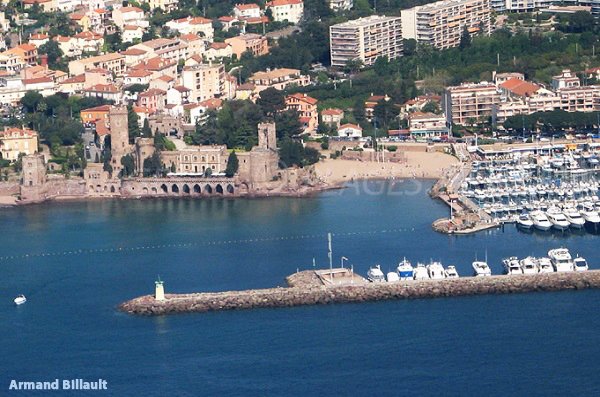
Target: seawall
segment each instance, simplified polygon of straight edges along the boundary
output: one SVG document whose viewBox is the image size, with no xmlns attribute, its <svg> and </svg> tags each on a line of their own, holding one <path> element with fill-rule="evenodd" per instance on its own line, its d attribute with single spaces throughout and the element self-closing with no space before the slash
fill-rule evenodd
<svg viewBox="0 0 600 397">
<path fill-rule="evenodd" d="M 131 314 L 142 315 L 162 315 L 167 314 L 262 308 L 268 308 L 355 302 L 363 302 L 396 299 L 414 299 L 493 294 L 506 294 L 545 291 L 578 290 L 596 288 L 600 288 L 600 269 L 586 272 L 551 273 L 532 275 L 506 275 L 486 277 L 466 277 L 455 279 L 412 281 L 401 281 L 393 283 L 366 283 L 357 275 L 357 282 L 332 285 L 325 285 L 314 271 L 305 271 L 297 273 L 287 278 L 290 287 L 252 290 L 185 294 L 167 294 L 164 301 L 156 301 L 152 295 L 144 296 L 122 303 L 118 309 Z"/>
</svg>

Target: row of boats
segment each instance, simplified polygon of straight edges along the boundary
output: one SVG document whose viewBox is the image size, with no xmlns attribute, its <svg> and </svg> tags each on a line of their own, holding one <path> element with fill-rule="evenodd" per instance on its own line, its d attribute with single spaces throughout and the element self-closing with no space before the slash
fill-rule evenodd
<svg viewBox="0 0 600 397">
<path fill-rule="evenodd" d="M 521 259 L 514 257 L 507 258 L 502 261 L 506 274 L 512 275 L 521 274 L 531 274 L 561 272 L 584 271 L 589 269 L 586 259 L 578 256 L 574 260 L 567 248 L 557 248 L 549 251 L 547 257 L 538 258 L 531 256 Z M 404 258 L 399 264 L 395 270 L 384 274 L 379 265 L 371 267 L 367 274 L 368 280 L 375 283 L 382 282 L 396 282 L 402 280 L 434 280 L 460 278 L 455 266 L 450 265 L 445 268 L 440 262 L 432 262 L 428 265 L 420 263 L 413 267 L 410 261 Z M 473 275 L 477 277 L 491 276 L 492 273 L 487 261 L 476 261 L 472 262 Z"/>
<path fill-rule="evenodd" d="M 553 229 L 564 231 L 570 228 L 577 229 L 582 229 L 587 225 L 592 229 L 598 231 L 600 224 L 600 215 L 594 206 L 585 206 L 582 210 L 569 206 L 565 206 L 561 208 L 559 206 L 549 207 L 546 211 L 540 209 L 529 212 L 524 212 L 515 218 L 516 225 L 523 229 L 529 229 L 534 228 L 543 231 Z"/>
</svg>

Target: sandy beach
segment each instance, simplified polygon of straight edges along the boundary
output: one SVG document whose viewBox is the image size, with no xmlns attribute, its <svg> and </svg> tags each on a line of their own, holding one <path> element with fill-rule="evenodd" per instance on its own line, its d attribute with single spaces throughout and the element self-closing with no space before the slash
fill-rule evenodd
<svg viewBox="0 0 600 397">
<path fill-rule="evenodd" d="M 326 159 L 316 164 L 316 172 L 318 176 L 323 182 L 333 185 L 338 184 L 355 179 L 376 179 L 399 178 L 414 178 L 437 179 L 450 171 L 452 166 L 460 162 L 454 157 L 443 153 L 435 152 L 405 152 L 407 163 L 373 162 L 336 159 Z"/>
</svg>

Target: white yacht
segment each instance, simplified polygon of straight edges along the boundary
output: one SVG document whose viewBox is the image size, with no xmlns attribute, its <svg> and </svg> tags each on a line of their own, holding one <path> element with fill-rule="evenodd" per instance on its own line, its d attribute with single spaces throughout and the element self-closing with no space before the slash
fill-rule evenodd
<svg viewBox="0 0 600 397">
<path fill-rule="evenodd" d="M 520 266 L 523 274 L 537 274 L 539 269 L 538 268 L 537 262 L 536 258 L 529 256 L 519 261 Z"/>
<path fill-rule="evenodd" d="M 534 227 L 539 230 L 545 231 L 549 230 L 552 226 L 552 225 L 543 211 L 535 211 L 531 213 L 531 217 Z"/>
<path fill-rule="evenodd" d="M 538 272 L 541 273 L 550 273 L 554 272 L 554 267 L 553 269 L 552 263 L 550 259 L 546 257 L 542 257 L 537 259 Z"/>
<path fill-rule="evenodd" d="M 400 280 L 412 280 L 414 276 L 414 270 L 412 264 L 405 258 L 403 258 L 403 259 L 399 264 L 397 268 L 397 272 Z"/>
<path fill-rule="evenodd" d="M 517 257 L 510 257 L 502 260 L 506 273 L 509 275 L 523 274 L 523 272 L 520 265 L 518 260 Z"/>
<path fill-rule="evenodd" d="M 547 209 L 549 210 L 546 213 L 548 219 L 552 225 L 553 228 L 563 231 L 569 228 L 570 223 L 562 212 L 556 207 Z"/>
<path fill-rule="evenodd" d="M 516 218 L 516 222 L 517 226 L 523 229 L 529 229 L 533 227 L 533 222 L 529 214 L 525 213 L 523 213 Z"/>
<path fill-rule="evenodd" d="M 583 207 L 581 214 L 584 219 L 589 226 L 594 229 L 598 229 L 598 226 L 600 226 L 600 216 L 594 207 L 593 203 L 586 203 Z"/>
<path fill-rule="evenodd" d="M 385 277 L 383 273 L 380 268 L 380 264 L 370 268 L 367 274 L 367 277 L 369 281 L 374 282 L 385 282 Z"/>
<path fill-rule="evenodd" d="M 570 207 L 568 208 L 564 208 L 563 213 L 567 220 L 573 228 L 575 228 L 579 229 L 584 227 L 586 221 L 580 213 L 580 212 L 575 209 L 575 208 Z"/>
<path fill-rule="evenodd" d="M 14 300 L 14 302 L 16 305 L 20 305 L 26 303 L 27 300 L 25 296 L 21 294 L 22 295 L 17 296 Z"/>
<path fill-rule="evenodd" d="M 386 276 L 387 280 L 387 282 L 395 282 L 399 281 L 399 277 L 397 272 L 388 272 Z"/>
<path fill-rule="evenodd" d="M 445 277 L 445 271 L 441 263 L 439 262 L 433 262 L 427 266 L 427 270 L 428 272 L 429 278 L 434 279 L 444 279 Z"/>
<path fill-rule="evenodd" d="M 445 277 L 448 278 L 459 278 L 459 275 L 455 267 L 456 266 L 450 265 L 446 268 L 445 273 Z"/>
<path fill-rule="evenodd" d="M 558 249 L 553 249 L 548 252 L 548 255 L 556 272 L 564 272 L 573 271 L 573 263 L 571 255 L 568 249 L 564 248 L 556 248 Z"/>
<path fill-rule="evenodd" d="M 474 276 L 480 277 L 485 276 L 491 276 L 491 271 L 487 263 L 482 261 L 475 261 L 471 264 L 474 270 Z"/>
<path fill-rule="evenodd" d="M 573 266 L 575 271 L 587 271 L 589 268 L 586 259 L 578 256 L 573 261 Z"/>
<path fill-rule="evenodd" d="M 418 263 L 416 267 L 414 269 L 414 280 L 422 280 L 429 279 L 429 274 L 427 268 L 424 264 Z"/>
</svg>

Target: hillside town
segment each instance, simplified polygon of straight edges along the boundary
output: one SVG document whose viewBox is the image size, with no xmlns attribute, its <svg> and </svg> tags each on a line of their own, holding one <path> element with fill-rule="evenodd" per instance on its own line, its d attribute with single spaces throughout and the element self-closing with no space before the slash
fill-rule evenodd
<svg viewBox="0 0 600 397">
<path fill-rule="evenodd" d="M 420 151 L 452 154 L 460 158 L 451 144 L 476 135 L 493 140 L 503 136 L 535 139 L 548 132 L 563 136 L 585 131 L 590 137 L 600 125 L 593 113 L 600 111 L 600 74 L 594 44 L 598 39 L 595 18 L 600 11 L 595 2 L 444 0 L 411 7 L 387 6 L 349 0 L 277 0 L 262 2 L 67 0 L 4 0 L 1 5 L 0 28 L 1 178 L 39 187 L 19 195 L 20 200 L 40 201 L 48 195 L 136 195 L 144 193 L 173 193 L 175 184 L 129 187 L 122 181 L 149 178 L 232 178 L 219 191 L 256 193 L 265 188 L 271 193 L 293 192 L 327 183 L 314 169 L 314 164 L 335 159 L 396 162 L 419 168 L 408 160 L 406 143 L 421 143 Z M 536 46 L 551 54 L 563 47 L 565 55 L 551 67 L 533 67 L 526 46 Z M 522 43 L 522 53 L 509 58 L 500 48 L 489 49 L 504 36 Z M 592 115 L 572 125 L 552 125 L 549 118 L 564 113 Z M 60 176 L 69 187 L 46 188 Z M 476 60 L 485 45 L 493 59 Z M 177 185 L 177 189 L 192 193 L 194 184 Z M 285 188 L 268 185 L 285 179 Z"/>
</svg>

